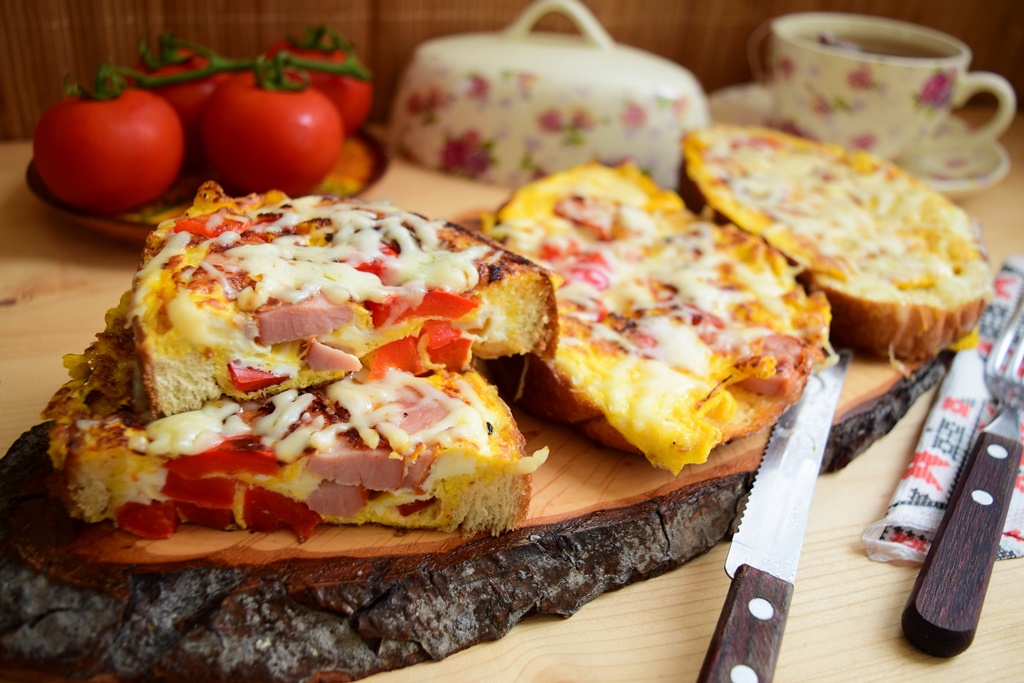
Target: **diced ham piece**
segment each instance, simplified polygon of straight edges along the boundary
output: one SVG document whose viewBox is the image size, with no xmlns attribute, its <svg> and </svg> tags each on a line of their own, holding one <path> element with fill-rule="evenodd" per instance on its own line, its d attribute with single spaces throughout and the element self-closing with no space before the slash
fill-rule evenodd
<svg viewBox="0 0 1024 683">
<path fill-rule="evenodd" d="M 358 358 L 351 354 L 324 344 L 314 338 L 310 340 L 307 350 L 305 359 L 309 368 L 315 371 L 328 371 L 351 372 L 357 371 L 362 367 Z"/>
<path fill-rule="evenodd" d="M 258 341 L 264 345 L 309 338 L 328 333 L 354 320 L 354 313 L 350 304 L 333 304 L 320 294 L 301 302 L 294 304 L 281 304 L 257 313 L 256 318 L 259 331 Z"/>
<path fill-rule="evenodd" d="M 357 486 L 376 491 L 394 491 L 405 488 L 419 490 L 427 477 L 435 457 L 428 453 L 421 454 L 413 461 L 390 456 L 390 449 L 361 449 L 339 442 L 332 450 L 315 454 L 308 459 L 306 467 L 309 472 L 338 484 Z"/>
<path fill-rule="evenodd" d="M 340 517 L 352 517 L 359 513 L 366 504 L 368 497 L 368 490 L 358 485 L 350 485 L 324 480 L 306 501 L 309 508 L 319 514 Z"/>
<path fill-rule="evenodd" d="M 403 478 L 402 487 L 412 489 L 422 493 L 422 486 L 428 475 L 436 457 L 431 453 L 423 453 L 413 462 L 406 461 L 405 473 Z"/>
<path fill-rule="evenodd" d="M 554 213 L 593 233 L 599 240 L 611 240 L 616 208 L 611 202 L 603 202 L 592 198 L 574 195 L 558 201 L 554 207 Z"/>
<path fill-rule="evenodd" d="M 313 454 L 307 462 L 306 469 L 312 473 L 340 484 L 359 486 L 378 491 L 392 491 L 401 488 L 404 476 L 404 459 L 390 457 L 390 449 L 382 448 L 375 449 L 355 448 L 340 440 L 331 450 Z"/>
<path fill-rule="evenodd" d="M 403 398 L 399 400 L 406 408 L 404 417 L 400 424 L 401 428 L 409 434 L 415 434 L 447 417 L 449 411 L 445 406 L 436 401 L 424 400 L 420 397 L 414 400 L 408 400 Z"/>
<path fill-rule="evenodd" d="M 776 359 L 776 371 L 773 376 L 766 378 L 749 377 L 737 383 L 737 386 L 759 394 L 773 396 L 790 395 L 800 390 L 801 368 L 806 361 L 802 345 L 794 338 L 778 334 L 775 334 L 765 338 L 762 348 L 762 354 L 772 356 Z"/>
</svg>

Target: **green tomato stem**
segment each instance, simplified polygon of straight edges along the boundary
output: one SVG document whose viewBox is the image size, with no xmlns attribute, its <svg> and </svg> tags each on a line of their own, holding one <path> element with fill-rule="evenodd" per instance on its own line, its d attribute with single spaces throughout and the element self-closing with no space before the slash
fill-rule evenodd
<svg viewBox="0 0 1024 683">
<path fill-rule="evenodd" d="M 144 43 L 140 45 L 140 59 L 147 68 L 156 69 L 166 66 L 184 64 L 191 56 L 182 53 L 182 48 L 207 60 L 207 64 L 199 69 L 172 74 L 156 75 L 143 73 L 133 68 L 103 63 L 97 71 L 93 89 L 66 82 L 64 88 L 67 94 L 93 100 L 108 100 L 117 97 L 129 86 L 150 89 L 199 80 L 220 73 L 252 70 L 260 87 L 270 90 L 300 91 L 310 86 L 309 71 L 352 77 L 361 80 L 369 80 L 373 77 L 351 49 L 351 45 L 328 27 L 321 26 L 307 31 L 307 41 L 315 41 L 320 44 L 326 39 L 332 47 L 330 51 L 343 48 L 346 53 L 345 62 L 336 63 L 304 58 L 284 50 L 267 59 L 260 57 L 254 60 L 240 60 L 224 57 L 204 46 L 179 39 L 170 33 L 160 34 L 155 55 Z M 318 48 L 326 51 L 327 45 Z"/>
</svg>

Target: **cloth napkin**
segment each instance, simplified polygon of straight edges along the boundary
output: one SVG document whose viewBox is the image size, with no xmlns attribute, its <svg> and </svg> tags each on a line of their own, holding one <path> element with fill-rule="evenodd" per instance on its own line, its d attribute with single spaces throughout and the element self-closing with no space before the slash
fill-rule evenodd
<svg viewBox="0 0 1024 683">
<path fill-rule="evenodd" d="M 884 518 L 868 527 L 862 536 L 871 560 L 923 562 L 934 534 L 942 518 L 975 434 L 995 416 L 995 403 L 983 380 L 984 360 L 1024 292 L 1024 257 L 1014 257 L 1007 260 L 995 280 L 995 297 L 983 314 L 979 324 L 979 342 L 976 348 L 957 353 L 939 390 L 914 454 L 897 487 Z M 1024 555 L 1024 464 L 1013 492 L 997 559 L 1015 558 Z"/>
</svg>

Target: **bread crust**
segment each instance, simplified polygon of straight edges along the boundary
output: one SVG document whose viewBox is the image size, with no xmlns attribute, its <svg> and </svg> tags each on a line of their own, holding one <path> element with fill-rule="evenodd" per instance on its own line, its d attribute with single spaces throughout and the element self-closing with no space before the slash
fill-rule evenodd
<svg viewBox="0 0 1024 683">
<path fill-rule="evenodd" d="M 283 305 L 273 298 L 254 310 L 243 310 L 224 295 L 224 283 L 200 294 L 181 292 L 191 270 L 206 274 L 195 262 L 190 270 L 181 254 L 158 256 L 177 225 L 167 222 L 149 238 L 134 286 L 135 299 L 131 318 L 142 382 L 154 414 L 171 415 L 194 409 L 224 394 L 239 400 L 253 400 L 342 378 L 347 370 L 317 370 L 307 367 L 302 350 L 308 338 L 283 342 L 284 349 L 275 344 L 253 346 L 251 335 L 261 309 Z M 482 320 L 465 322 L 474 339 L 473 354 L 482 357 L 531 352 L 550 358 L 557 344 L 557 310 L 551 274 L 483 235 L 453 223 L 435 222 L 429 249 L 456 254 L 470 248 L 486 247 L 487 255 L 468 265 L 477 271 L 476 285 L 460 294 L 484 304 Z M 376 333 L 368 303 L 351 301 L 354 321 L 323 334 L 347 336 L 344 327 L 358 331 L 349 335 L 359 343 L 341 347 L 364 361 L 377 347 L 406 335 L 418 335 L 424 319 L 409 317 Z M 223 209 L 255 216 L 264 210 L 282 211 L 291 206 L 280 193 L 232 198 L 210 181 L 201 187 L 189 216 L 202 216 Z M 231 378 L 228 366 L 236 362 L 247 367 L 280 369 L 277 382 L 257 389 L 243 390 Z M 237 353 L 231 343 L 215 342 L 212 346 L 195 338 L 239 339 L 243 352 Z M 402 212 L 403 224 L 417 223 L 412 217 L 428 220 L 411 212 Z M 172 312 L 172 304 L 187 323 L 179 330 Z M 207 237 L 194 236 L 183 249 L 185 253 Z M 234 289 L 245 290 L 247 272 L 242 272 Z M 310 220 L 315 229 L 327 229 L 321 218 Z M 333 204 L 326 197 L 320 203 Z"/>
<path fill-rule="evenodd" d="M 822 292 L 828 298 L 832 311 L 830 336 L 834 346 L 848 346 L 880 357 L 909 361 L 927 360 L 970 335 L 992 295 L 992 274 L 978 227 L 959 207 L 896 167 L 862 152 L 854 152 L 764 129 L 720 126 L 691 134 L 685 139 L 679 191 L 687 193 L 695 206 L 708 206 L 720 220 L 731 220 L 743 229 L 762 236 L 803 269 L 799 279 L 810 292 Z M 918 222 L 903 226 L 909 235 L 928 230 L 943 247 L 934 249 L 932 254 L 947 259 L 939 274 L 928 274 L 923 284 L 911 282 L 878 294 L 865 283 L 867 259 L 856 261 L 854 254 L 844 253 L 835 257 L 822 253 L 818 246 L 793 230 L 781 217 L 776 223 L 771 217 L 775 205 L 746 203 L 739 192 L 733 192 L 721 175 L 706 168 L 703 156 L 715 136 L 738 141 L 748 136 L 772 141 L 762 149 L 774 148 L 781 161 L 792 150 L 814 154 L 855 170 L 848 173 L 855 183 L 882 173 L 887 179 L 881 186 L 896 186 L 920 203 Z M 909 247 L 906 260 L 893 266 L 894 270 L 905 268 L 911 273 L 921 262 Z M 799 220 L 827 222 L 831 217 L 804 213 Z M 881 239 L 896 239 L 896 233 L 886 233 Z M 904 273 L 891 273 L 894 281 Z"/>
<path fill-rule="evenodd" d="M 976 326 L 987 304 L 985 296 L 972 299 L 952 308 L 908 304 L 889 301 L 869 301 L 823 283 L 814 273 L 806 272 L 800 276 L 810 291 L 822 291 L 829 300 L 833 316 L 830 333 L 833 344 L 838 347 L 849 346 L 883 357 L 895 358 L 911 362 L 930 359 L 943 349 L 958 341 Z"/>
</svg>

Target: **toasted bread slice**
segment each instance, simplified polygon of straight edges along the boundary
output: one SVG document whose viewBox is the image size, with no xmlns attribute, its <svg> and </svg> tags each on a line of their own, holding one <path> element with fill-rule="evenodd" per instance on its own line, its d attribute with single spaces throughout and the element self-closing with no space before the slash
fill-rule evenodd
<svg viewBox="0 0 1024 683">
<path fill-rule="evenodd" d="M 495 389 L 474 370 L 451 372 L 439 367 L 419 377 L 395 368 L 372 380 L 365 369 L 315 389 L 285 391 L 265 400 L 236 402 L 222 397 L 193 410 L 153 420 L 133 408 L 131 328 L 126 325 L 129 297 L 108 316 L 108 327 L 84 354 L 65 359 L 73 377 L 54 397 L 43 416 L 52 419 L 50 455 L 62 481 L 57 487 L 71 515 L 89 522 L 112 520 L 120 527 L 146 537 L 166 537 L 184 520 L 216 528 L 291 529 L 303 539 L 320 523 L 347 524 L 376 523 L 397 527 L 497 533 L 518 526 L 528 512 L 532 473 L 546 458 L 546 448 L 528 457 L 513 417 Z"/>
<path fill-rule="evenodd" d="M 976 223 L 964 210 L 897 167 L 862 151 L 850 151 L 765 129 L 720 125 L 688 133 L 684 142 L 686 174 L 711 208 L 747 231 L 761 236 L 802 268 L 801 278 L 811 290 L 826 293 L 833 312 L 831 334 L 833 343 L 855 347 L 880 356 L 908 360 L 928 359 L 949 345 L 969 336 L 992 295 L 992 274 Z"/>
<path fill-rule="evenodd" d="M 387 204 L 316 196 L 291 199 L 277 192 L 231 199 L 215 183 L 206 183 L 184 217 L 164 222 L 149 237 L 134 284 L 130 314 L 143 386 L 155 415 L 170 415 L 196 409 L 224 394 L 243 401 L 332 381 L 374 361 L 371 356 L 385 345 L 401 341 L 421 365 L 464 370 L 473 354 L 483 357 L 525 353 L 552 354 L 557 332 L 555 302 L 549 274 L 491 241 L 456 225 L 430 220 Z M 392 347 L 378 363 L 391 362 L 409 351 Z"/>
<path fill-rule="evenodd" d="M 496 364 L 499 380 L 530 411 L 548 419 L 573 424 L 595 440 L 615 448 L 643 453 L 655 466 L 677 472 L 686 464 L 703 462 L 714 446 L 770 425 L 800 395 L 810 371 L 824 360 L 830 311 L 823 295 L 806 296 L 786 258 L 760 240 L 732 227 L 696 220 L 675 193 L 658 188 L 634 166 L 610 168 L 590 163 L 521 187 L 485 226 L 486 233 L 556 273 L 565 281 L 557 291 L 560 331 L 555 358 L 534 356 Z"/>
</svg>

